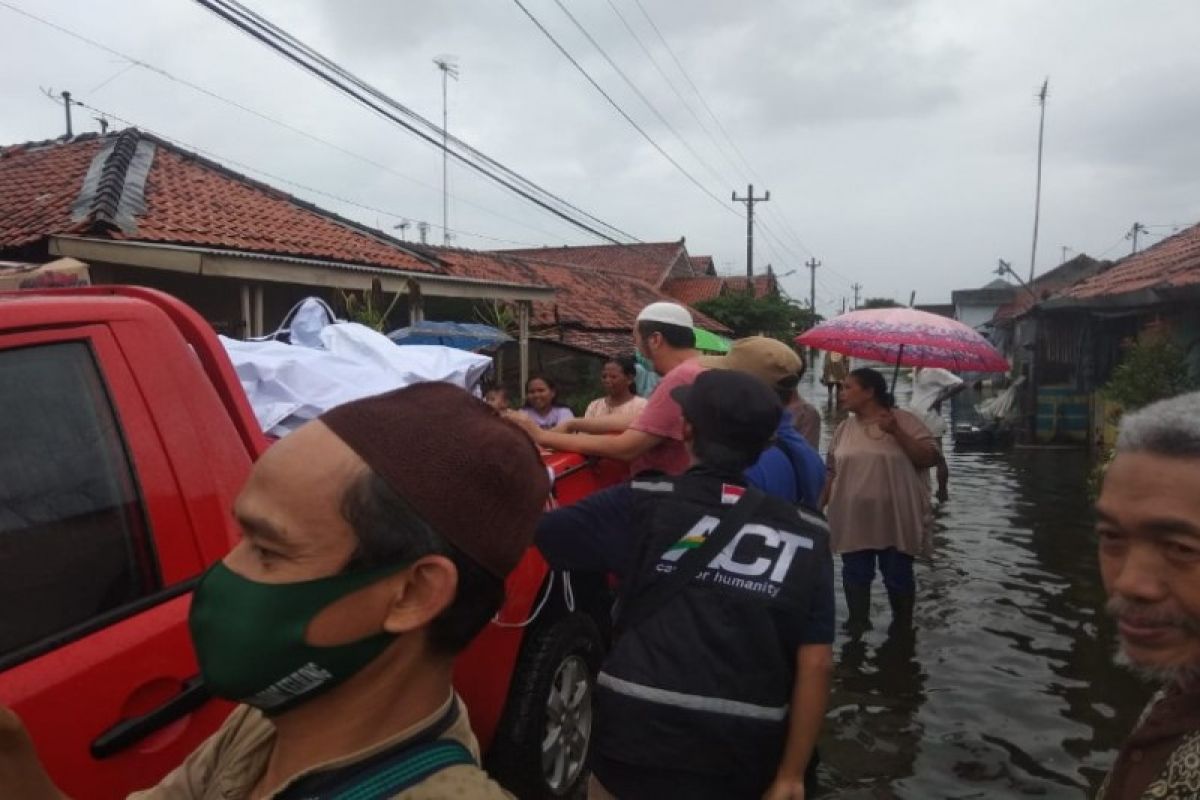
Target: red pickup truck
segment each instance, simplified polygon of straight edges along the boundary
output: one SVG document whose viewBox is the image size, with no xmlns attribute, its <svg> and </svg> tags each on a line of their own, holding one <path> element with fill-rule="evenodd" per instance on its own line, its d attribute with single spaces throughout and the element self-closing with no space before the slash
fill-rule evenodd
<svg viewBox="0 0 1200 800">
<path fill-rule="evenodd" d="M 210 698 L 200 678 L 185 623 L 193 587 L 205 568 L 222 557 L 240 536 L 229 509 L 255 458 L 271 443 L 260 431 L 228 358 L 209 326 L 193 310 L 169 295 L 133 286 L 0 293 L 0 655 L 0 703 L 13 707 L 26 723 L 53 778 L 70 796 L 108 800 L 154 784 L 217 728 L 231 706 Z M 605 635 L 608 592 L 602 575 L 554 576 L 532 548 L 509 580 L 507 604 L 461 659 L 456 679 L 492 772 L 521 797 L 560 797 L 575 790 L 582 777 L 590 733 L 590 695 Z M 591 463 L 569 453 L 545 457 L 556 476 L 556 499 L 565 504 L 625 477 L 618 464 Z"/>
</svg>

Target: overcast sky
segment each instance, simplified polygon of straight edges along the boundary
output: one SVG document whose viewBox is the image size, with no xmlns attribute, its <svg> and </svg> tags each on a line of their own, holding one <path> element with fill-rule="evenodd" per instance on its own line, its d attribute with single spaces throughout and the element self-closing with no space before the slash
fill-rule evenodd
<svg viewBox="0 0 1200 800">
<path fill-rule="evenodd" d="M 807 258 L 817 257 L 817 310 L 829 314 L 859 281 L 864 295 L 945 302 L 952 289 L 985 285 L 1000 257 L 1028 273 L 1032 231 L 1038 116 L 1035 91 L 1049 75 L 1038 271 L 1060 263 L 1063 246 L 1112 259 L 1130 251 L 1123 235 L 1136 220 L 1153 227 L 1145 243 L 1200 220 L 1200 3 L 1190 0 L 1136 3 L 1107 0 L 756 0 L 640 0 L 672 51 L 667 50 L 635 0 L 561 0 L 670 124 L 670 130 L 627 85 L 552 0 L 522 1 L 645 131 L 716 199 L 687 179 L 606 102 L 511 0 L 392 2 L 369 0 L 246 0 L 249 6 L 426 117 L 441 120 L 441 83 L 434 56 L 455 55 L 462 77 L 449 88 L 450 131 L 590 213 L 648 242 L 685 238 L 692 255 L 713 254 L 721 272 L 745 273 L 745 220 L 730 192 L 770 189 L 771 201 L 757 207 L 756 268 L 771 262 L 793 296 L 808 298 Z M 441 223 L 441 162 L 439 152 L 304 73 L 192 1 L 0 0 L 0 144 L 61 136 L 64 114 L 39 88 L 68 89 L 79 99 L 347 216 L 388 229 L 404 219 Z M 458 245 L 479 248 L 592 243 L 596 240 L 452 163 L 450 221 Z M 12 11 L 9 3 L 350 152 L 340 151 L 116 57 Z M 76 110 L 76 131 L 98 128 L 90 112 Z M 693 82 L 733 143 L 728 142 L 690 87 Z"/>
</svg>

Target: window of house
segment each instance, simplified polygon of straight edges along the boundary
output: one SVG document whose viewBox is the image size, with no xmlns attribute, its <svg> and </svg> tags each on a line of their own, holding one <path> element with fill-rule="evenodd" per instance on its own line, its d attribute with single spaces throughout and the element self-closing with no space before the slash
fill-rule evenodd
<svg viewBox="0 0 1200 800">
<path fill-rule="evenodd" d="M 159 577 L 139 496 L 116 417 L 90 347 L 85 342 L 64 342 L 0 351 L 0 660 L 20 649 L 61 634 L 157 590 Z"/>
</svg>

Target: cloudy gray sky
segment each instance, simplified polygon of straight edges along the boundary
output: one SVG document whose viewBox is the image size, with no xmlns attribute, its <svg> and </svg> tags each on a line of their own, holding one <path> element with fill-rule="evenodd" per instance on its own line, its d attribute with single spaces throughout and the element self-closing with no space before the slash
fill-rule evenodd
<svg viewBox="0 0 1200 800">
<path fill-rule="evenodd" d="M 1033 93 L 1049 77 L 1039 270 L 1060 262 L 1062 246 L 1111 259 L 1129 251 L 1123 235 L 1135 220 L 1152 226 L 1149 240 L 1200 220 L 1200 53 L 1200 4 L 1190 0 L 1137 3 L 1102 0 L 690 0 L 640 0 L 686 72 L 685 78 L 635 0 L 561 0 L 669 123 L 671 131 L 620 78 L 553 0 L 522 1 L 648 134 L 715 197 L 696 187 L 611 108 L 511 0 L 392 2 L 375 0 L 246 0 L 257 11 L 428 118 L 441 119 L 441 86 L 434 56 L 456 55 L 462 78 L 449 89 L 450 129 L 474 146 L 606 221 L 646 241 L 686 238 L 691 254 L 712 254 L 723 272 L 745 272 L 745 222 L 729 193 L 770 189 L 756 243 L 756 265 L 772 262 L 792 295 L 808 296 L 807 258 L 816 256 L 818 310 L 828 314 L 861 281 L 864 295 L 944 301 L 952 289 L 986 284 L 999 257 L 1029 270 L 1038 116 Z M 343 214 L 389 229 L 403 219 L 441 223 L 441 162 L 438 152 L 306 74 L 191 1 L 0 0 L 0 144 L 49 138 L 63 133 L 62 111 L 39 88 L 68 89 L 81 100 Z M 452 164 L 450 222 L 458 245 L 481 248 L 597 241 Z M 10 4 L 151 65 L 139 67 L 10 10 Z M 172 81 L 156 68 L 339 147 L 329 146 Z M 77 128 L 96 129 L 91 112 L 76 110 Z M 721 122 L 721 132 L 688 84 L 690 79 Z"/>
</svg>

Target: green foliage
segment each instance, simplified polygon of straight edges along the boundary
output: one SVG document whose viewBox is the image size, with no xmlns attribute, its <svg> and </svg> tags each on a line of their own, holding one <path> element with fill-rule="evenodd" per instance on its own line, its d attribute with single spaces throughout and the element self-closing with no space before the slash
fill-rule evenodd
<svg viewBox="0 0 1200 800">
<path fill-rule="evenodd" d="M 806 330 L 821 319 L 810 311 L 781 296 L 772 294 L 757 299 L 744 292 L 730 292 L 715 298 L 695 304 L 697 309 L 733 330 L 735 338 L 760 334 L 782 339 L 787 341 L 797 333 Z"/>
<path fill-rule="evenodd" d="M 1195 388 L 1194 383 L 1190 378 L 1185 352 L 1164 334 L 1147 335 L 1127 346 L 1124 355 L 1103 390 L 1105 397 L 1120 404 L 1125 411 L 1132 411 L 1159 400 L 1175 396 Z"/>
<path fill-rule="evenodd" d="M 509 302 L 496 300 L 492 301 L 483 301 L 476 304 L 474 308 L 475 317 L 481 323 L 495 328 L 505 333 L 515 337 L 518 333 L 519 324 L 517 310 L 514 304 Z"/>
<path fill-rule="evenodd" d="M 381 291 L 372 290 L 360 292 L 350 291 L 341 291 L 341 299 L 346 311 L 347 318 L 351 321 L 359 323 L 380 332 L 384 332 L 389 317 L 402 294 L 398 293 L 394 295 L 389 303 L 384 307 L 385 297 Z"/>
<path fill-rule="evenodd" d="M 901 307 L 900 303 L 890 298 L 876 297 L 871 298 L 866 298 L 862 304 L 857 307 L 860 309 L 867 309 L 888 308 Z"/>
</svg>

